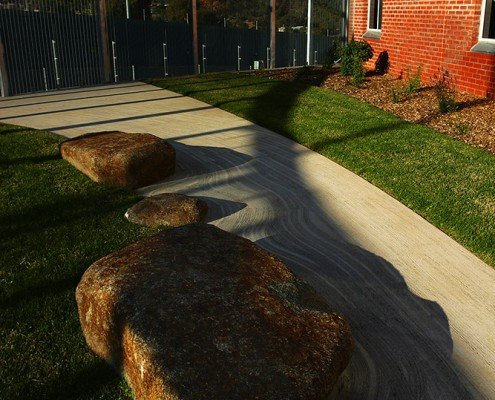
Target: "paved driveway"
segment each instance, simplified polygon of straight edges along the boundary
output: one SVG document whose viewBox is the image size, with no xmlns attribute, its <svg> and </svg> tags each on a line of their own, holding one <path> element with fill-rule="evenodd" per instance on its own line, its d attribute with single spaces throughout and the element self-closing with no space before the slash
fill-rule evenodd
<svg viewBox="0 0 495 400">
<path fill-rule="evenodd" d="M 403 205 L 357 176 L 329 160 L 279 135 L 203 103 L 162 89 L 140 83 L 22 96 L 0 101 L 0 121 L 49 130 L 70 137 L 92 131 L 117 130 L 152 133 L 170 140 L 178 150 L 178 171 L 170 180 L 140 190 L 145 195 L 172 192 L 203 196 L 211 206 L 210 222 L 222 228 L 249 238 L 280 257 L 316 288 L 351 321 L 357 345 L 347 376 L 350 399 L 463 399 L 478 398 L 495 399 L 495 271 L 454 241 Z"/>
</svg>

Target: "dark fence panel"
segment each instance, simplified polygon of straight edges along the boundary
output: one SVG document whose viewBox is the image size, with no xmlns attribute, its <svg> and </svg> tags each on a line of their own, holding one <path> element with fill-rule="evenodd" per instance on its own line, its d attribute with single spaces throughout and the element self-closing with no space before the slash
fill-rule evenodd
<svg viewBox="0 0 495 400">
<path fill-rule="evenodd" d="M 102 81 L 102 68 L 98 24 L 97 18 L 93 16 L 69 14 L 60 14 L 40 12 L 29 12 L 18 10 L 0 9 L 0 34 L 4 44 L 5 60 L 7 65 L 9 90 L 11 95 L 29 92 L 98 84 Z"/>
<path fill-rule="evenodd" d="M 224 71 L 247 70 L 253 68 L 254 62 L 258 60 L 260 67 L 266 63 L 266 50 L 269 45 L 269 32 L 260 30 L 246 30 L 209 26 L 199 26 L 199 36 L 200 58 L 201 71 L 204 71 L 204 65 L 207 72 Z M 203 49 L 207 59 L 203 62 Z"/>
<path fill-rule="evenodd" d="M 5 61 L 8 74 L 9 95 L 38 91 L 95 85 L 104 83 L 102 37 L 96 2 L 85 0 L 85 8 L 71 9 L 46 8 L 42 10 L 29 10 L 0 8 L 0 37 L 4 46 Z M 184 23 L 169 23 L 158 21 L 129 20 L 109 17 L 107 21 L 108 38 L 112 68 L 111 81 L 122 82 L 157 77 L 194 74 L 192 39 L 192 25 Z M 247 70 L 255 68 L 266 68 L 270 43 L 269 31 L 200 25 L 198 29 L 199 47 L 199 62 L 201 72 Z M 303 66 L 306 62 L 306 33 L 289 31 L 276 33 L 276 67 Z M 341 41 L 340 26 L 334 21 L 334 29 L 329 29 L 326 35 L 313 35 L 313 55 L 319 64 L 324 62 L 327 51 L 334 41 Z"/>
<path fill-rule="evenodd" d="M 109 19 L 109 34 L 111 57 L 115 57 L 115 64 L 117 71 L 117 81 L 128 81 L 163 76 L 184 75 L 193 73 L 192 34 L 190 26 L 185 24 L 167 23 L 151 21 L 117 19 Z"/>
</svg>

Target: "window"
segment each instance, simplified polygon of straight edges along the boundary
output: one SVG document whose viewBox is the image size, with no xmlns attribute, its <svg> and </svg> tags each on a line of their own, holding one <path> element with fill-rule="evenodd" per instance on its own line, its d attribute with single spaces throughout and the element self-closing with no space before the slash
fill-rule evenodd
<svg viewBox="0 0 495 400">
<path fill-rule="evenodd" d="M 482 18 L 481 25 L 480 39 L 495 39 L 495 0 L 485 0 L 484 9 L 484 14 L 480 17 Z"/>
<path fill-rule="evenodd" d="M 373 30 L 381 30 L 382 10 L 382 0 L 369 0 L 368 19 L 368 29 Z M 493 2 L 494 0 L 488 0 Z"/>
</svg>

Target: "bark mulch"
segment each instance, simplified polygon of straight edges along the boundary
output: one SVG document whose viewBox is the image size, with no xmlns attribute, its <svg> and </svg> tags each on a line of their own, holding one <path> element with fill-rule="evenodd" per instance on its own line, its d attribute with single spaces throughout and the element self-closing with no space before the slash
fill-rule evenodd
<svg viewBox="0 0 495 400">
<path fill-rule="evenodd" d="M 405 93 L 404 88 L 407 84 L 407 77 L 402 79 L 394 77 L 388 74 L 379 75 L 369 71 L 366 76 L 365 82 L 359 87 L 352 86 L 349 78 L 339 74 L 338 69 L 310 68 L 289 68 L 285 69 L 256 71 L 256 75 L 266 76 L 272 79 L 299 82 L 330 89 L 353 97 L 371 104 L 379 108 L 392 113 L 408 121 L 421 124 L 477 147 L 484 148 L 495 155 L 495 101 L 466 93 L 456 92 L 457 111 L 444 114 L 439 112 L 437 99 L 433 86 L 423 86 L 415 93 Z"/>
</svg>

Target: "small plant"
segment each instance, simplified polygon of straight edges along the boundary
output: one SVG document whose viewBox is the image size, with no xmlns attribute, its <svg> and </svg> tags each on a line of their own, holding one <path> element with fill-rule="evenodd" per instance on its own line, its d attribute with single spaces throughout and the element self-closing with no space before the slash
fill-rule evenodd
<svg viewBox="0 0 495 400">
<path fill-rule="evenodd" d="M 392 88 L 390 92 L 390 96 L 392 103 L 397 104 L 395 103 L 399 103 L 401 99 L 400 94 L 400 93 L 397 89 L 393 88 Z"/>
<path fill-rule="evenodd" d="M 370 45 L 364 41 L 356 41 L 353 37 L 350 42 L 340 48 L 341 63 L 341 74 L 347 76 L 352 76 L 353 85 L 357 83 L 359 85 L 364 81 L 364 74 L 363 63 L 371 59 L 373 55 L 373 51 Z"/>
<path fill-rule="evenodd" d="M 469 128 L 467 124 L 463 123 L 456 123 L 454 127 L 455 129 L 459 135 L 464 136 L 468 134 L 469 132 Z"/>
<path fill-rule="evenodd" d="M 451 76 L 448 70 L 442 68 L 439 74 L 435 74 L 433 78 L 433 85 L 436 97 L 437 97 L 438 105 L 440 113 L 448 113 L 456 111 L 458 109 L 458 105 L 455 100 L 456 92 L 454 79 Z"/>
<path fill-rule="evenodd" d="M 339 47 L 337 43 L 337 41 L 333 41 L 329 48 L 328 48 L 323 65 L 326 68 L 332 68 L 339 57 Z"/>
<path fill-rule="evenodd" d="M 410 94 L 418 92 L 421 87 L 422 66 L 421 65 L 417 68 L 415 73 L 411 75 L 409 69 L 407 70 L 406 75 L 406 84 L 403 89 L 404 94 L 405 93 Z"/>
</svg>

